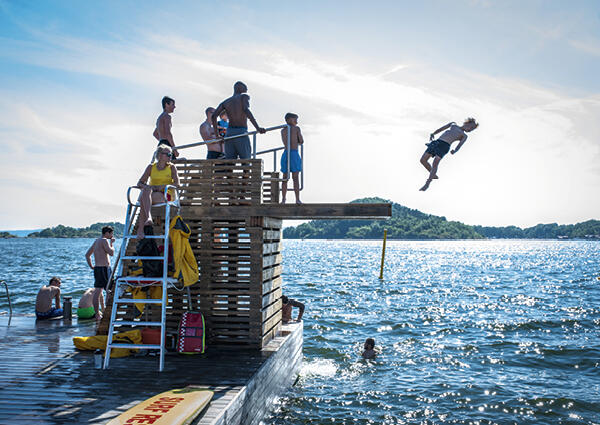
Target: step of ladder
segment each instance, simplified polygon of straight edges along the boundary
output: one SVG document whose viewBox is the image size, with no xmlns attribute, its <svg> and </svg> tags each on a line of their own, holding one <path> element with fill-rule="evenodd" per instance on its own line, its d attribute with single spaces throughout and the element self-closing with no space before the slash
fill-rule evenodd
<svg viewBox="0 0 600 425">
<path fill-rule="evenodd" d="M 118 343 L 112 343 L 110 348 L 118 348 L 139 349 L 156 349 L 161 350 L 161 345 L 151 344 L 140 344 Z"/>
<path fill-rule="evenodd" d="M 162 283 L 164 279 L 163 277 L 154 277 L 134 276 L 130 276 L 126 277 L 120 277 L 115 280 L 119 283 L 144 282 L 143 281 Z M 166 279 L 167 283 L 177 283 L 179 279 L 168 277 Z"/>
<path fill-rule="evenodd" d="M 123 325 L 138 326 L 142 325 L 147 326 L 161 326 L 162 324 L 161 322 L 143 321 L 128 321 L 122 320 L 124 321 L 119 321 L 117 322 L 119 326 Z"/>
</svg>

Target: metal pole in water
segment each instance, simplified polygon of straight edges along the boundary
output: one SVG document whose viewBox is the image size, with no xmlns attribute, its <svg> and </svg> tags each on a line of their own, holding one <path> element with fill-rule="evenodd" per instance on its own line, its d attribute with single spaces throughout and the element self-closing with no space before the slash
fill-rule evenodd
<svg viewBox="0 0 600 425">
<path fill-rule="evenodd" d="M 379 279 L 383 279 L 384 262 L 385 256 L 386 243 L 387 235 L 387 231 L 388 230 L 384 229 L 383 240 L 383 245 L 382 252 L 381 263 Z"/>
</svg>

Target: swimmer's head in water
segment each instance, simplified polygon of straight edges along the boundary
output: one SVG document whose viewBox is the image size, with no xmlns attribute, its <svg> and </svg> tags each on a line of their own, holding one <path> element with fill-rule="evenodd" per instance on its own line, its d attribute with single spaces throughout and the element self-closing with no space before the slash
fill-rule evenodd
<svg viewBox="0 0 600 425">
<path fill-rule="evenodd" d="M 373 338 L 367 338 L 364 344 L 364 348 L 367 349 L 374 349 L 375 345 L 375 342 Z"/>
<path fill-rule="evenodd" d="M 480 125 L 476 122 L 475 118 L 470 117 L 464 120 L 463 126 L 464 130 L 468 132 L 472 131 L 478 127 Z"/>
</svg>

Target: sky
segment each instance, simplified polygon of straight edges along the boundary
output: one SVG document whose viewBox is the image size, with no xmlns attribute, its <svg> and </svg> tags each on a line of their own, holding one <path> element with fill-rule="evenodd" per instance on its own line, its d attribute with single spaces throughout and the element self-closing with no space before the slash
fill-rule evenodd
<svg viewBox="0 0 600 425">
<path fill-rule="evenodd" d="M 78 227 L 101 221 L 124 221 L 127 187 L 136 183 L 156 146 L 152 134 L 164 94 L 177 100 L 172 129 L 176 145 L 200 141 L 198 130 L 207 106 L 215 106 L 231 94 L 234 81 L 242 80 L 249 86 L 251 108 L 261 127 L 282 125 L 285 112 L 297 112 L 305 141 L 303 202 L 345 202 L 375 195 L 424 212 L 471 224 L 531 226 L 540 223 L 572 223 L 600 217 L 600 3 L 596 1 L 382 1 L 374 3 L 347 1 L 134 2 L 130 1 L 0 1 L 0 147 L 3 155 L 0 164 L 0 229 L 36 229 L 61 224 Z M 419 162 L 430 133 L 444 124 L 473 116 L 481 123 L 457 155 L 446 155 L 428 192 L 419 192 L 428 174 Z M 258 138 L 259 147 L 267 149 L 281 144 L 276 132 Z M 186 150 L 185 157 L 205 158 L 205 146 Z M 273 170 L 273 158 L 266 156 L 265 170 Z"/>
</svg>

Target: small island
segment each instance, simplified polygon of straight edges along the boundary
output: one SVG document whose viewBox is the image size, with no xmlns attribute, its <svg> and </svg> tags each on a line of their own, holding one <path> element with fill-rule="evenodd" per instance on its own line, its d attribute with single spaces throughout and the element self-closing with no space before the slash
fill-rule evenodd
<svg viewBox="0 0 600 425">
<path fill-rule="evenodd" d="M 30 238 L 96 238 L 100 236 L 102 227 L 106 226 L 110 226 L 114 228 L 115 237 L 122 237 L 124 229 L 124 224 L 116 222 L 105 222 L 101 223 L 96 223 L 84 228 L 77 228 L 61 225 L 54 227 L 44 229 L 38 232 L 33 232 L 26 237 Z"/>
</svg>

